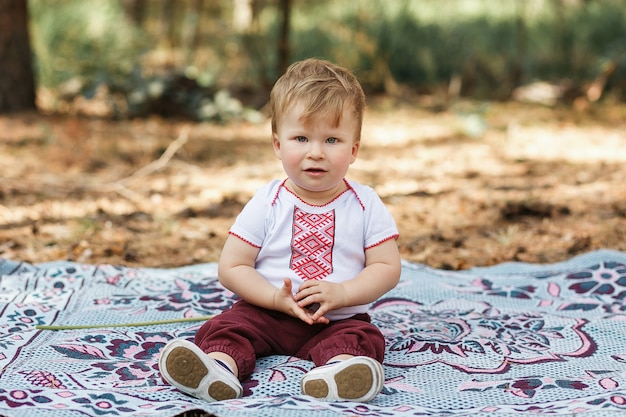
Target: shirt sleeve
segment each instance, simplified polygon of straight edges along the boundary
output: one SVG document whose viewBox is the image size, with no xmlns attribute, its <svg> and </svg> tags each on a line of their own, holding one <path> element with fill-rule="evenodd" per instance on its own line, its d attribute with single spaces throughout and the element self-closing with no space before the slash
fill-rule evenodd
<svg viewBox="0 0 626 417">
<path fill-rule="evenodd" d="M 258 248 L 261 248 L 264 242 L 267 229 L 266 226 L 267 213 L 270 208 L 272 200 L 271 194 L 276 187 L 273 181 L 272 183 L 260 188 L 244 207 L 237 217 L 234 223 L 230 228 L 229 233 Z"/>
<path fill-rule="evenodd" d="M 396 224 L 390 212 L 375 191 L 369 187 L 365 187 L 367 196 L 365 204 L 365 215 L 366 223 L 364 240 L 365 250 L 391 239 L 398 239 L 399 233 Z"/>
</svg>

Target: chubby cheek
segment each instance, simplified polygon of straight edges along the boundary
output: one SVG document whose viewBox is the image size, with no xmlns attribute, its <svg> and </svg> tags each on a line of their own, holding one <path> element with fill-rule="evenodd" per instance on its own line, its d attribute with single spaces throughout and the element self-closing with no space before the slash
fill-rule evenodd
<svg viewBox="0 0 626 417">
<path fill-rule="evenodd" d="M 299 167 L 301 160 L 300 156 L 297 154 L 293 152 L 282 152 L 280 158 L 282 162 L 285 167 L 293 168 L 294 169 Z"/>
</svg>

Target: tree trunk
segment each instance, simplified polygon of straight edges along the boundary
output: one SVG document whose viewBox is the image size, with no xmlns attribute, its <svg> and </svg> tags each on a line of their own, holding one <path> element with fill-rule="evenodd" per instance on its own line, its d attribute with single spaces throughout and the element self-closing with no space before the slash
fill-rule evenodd
<svg viewBox="0 0 626 417">
<path fill-rule="evenodd" d="M 280 0 L 280 8 L 282 20 L 281 21 L 280 33 L 278 42 L 278 74 L 280 75 L 284 73 L 289 65 L 290 57 L 290 44 L 289 40 L 290 32 L 290 20 L 292 3 L 291 0 Z"/>
<path fill-rule="evenodd" d="M 6 113 L 27 110 L 36 110 L 35 99 L 35 86 L 28 26 L 28 19 L 27 0 L 0 0 L 0 113 Z"/>
<path fill-rule="evenodd" d="M 137 27 L 142 27 L 146 16 L 147 7 L 146 0 L 123 0 L 122 4 L 126 13 L 134 23 Z"/>
<path fill-rule="evenodd" d="M 509 83 L 507 94 L 510 98 L 515 89 L 524 83 L 525 72 L 524 70 L 527 57 L 527 29 L 526 25 L 527 7 L 527 2 L 519 2 L 515 19 L 515 52 L 513 56 L 509 58 L 511 61 L 511 68 L 508 75 Z"/>
</svg>

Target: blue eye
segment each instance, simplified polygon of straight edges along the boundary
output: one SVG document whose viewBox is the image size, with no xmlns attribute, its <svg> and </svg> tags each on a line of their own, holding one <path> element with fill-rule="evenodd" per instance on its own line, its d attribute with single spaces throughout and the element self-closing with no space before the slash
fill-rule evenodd
<svg viewBox="0 0 626 417">
<path fill-rule="evenodd" d="M 295 139 L 296 142 L 306 142 L 307 140 L 307 138 L 303 136 L 296 136 Z"/>
<path fill-rule="evenodd" d="M 338 139 L 334 137 L 330 137 L 326 139 L 327 143 L 329 143 L 333 144 L 338 142 Z"/>
</svg>

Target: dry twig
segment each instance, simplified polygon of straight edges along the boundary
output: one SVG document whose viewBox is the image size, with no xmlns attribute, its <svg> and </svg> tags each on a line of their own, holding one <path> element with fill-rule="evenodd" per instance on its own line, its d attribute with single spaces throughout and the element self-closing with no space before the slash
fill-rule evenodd
<svg viewBox="0 0 626 417">
<path fill-rule="evenodd" d="M 189 134 L 190 128 L 189 126 L 185 126 L 176 140 L 172 142 L 158 159 L 143 167 L 138 170 L 131 175 L 116 182 L 118 184 L 125 185 L 134 183 L 138 181 L 142 178 L 165 167 L 178 150 L 187 142 Z"/>
</svg>

